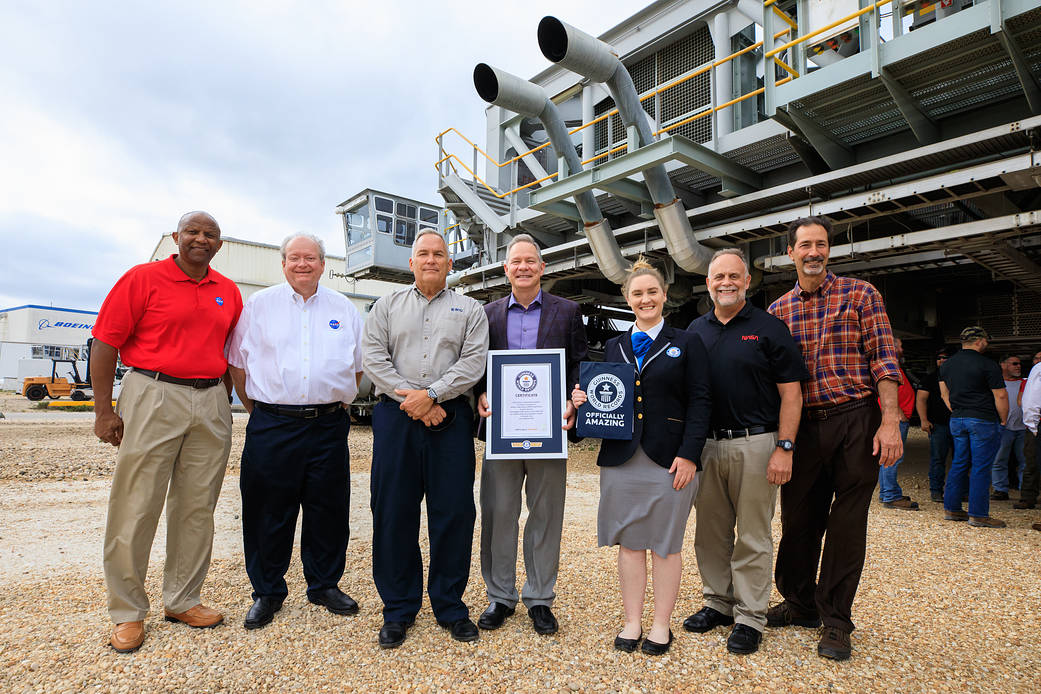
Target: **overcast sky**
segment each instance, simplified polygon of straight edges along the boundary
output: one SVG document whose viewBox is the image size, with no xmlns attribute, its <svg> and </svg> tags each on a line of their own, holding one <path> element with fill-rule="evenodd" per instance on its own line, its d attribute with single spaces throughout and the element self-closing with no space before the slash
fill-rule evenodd
<svg viewBox="0 0 1041 694">
<path fill-rule="evenodd" d="M 162 234 L 171 231 L 182 212 L 203 208 L 216 216 L 226 236 L 276 243 L 295 230 L 323 236 L 330 253 L 344 254 L 342 228 L 332 209 L 360 189 L 373 187 L 440 204 L 435 188 L 436 133 L 453 125 L 483 145 L 484 105 L 472 87 L 472 67 L 481 60 L 528 78 L 550 65 L 537 49 L 536 30 L 540 18 L 550 13 L 597 36 L 646 4 L 638 0 L 423 1 L 418 0 L 254 2 L 49 2 L 5 0 L 0 11 L 0 309 L 29 303 L 95 310 L 113 283 L 129 266 L 146 261 Z"/>
</svg>

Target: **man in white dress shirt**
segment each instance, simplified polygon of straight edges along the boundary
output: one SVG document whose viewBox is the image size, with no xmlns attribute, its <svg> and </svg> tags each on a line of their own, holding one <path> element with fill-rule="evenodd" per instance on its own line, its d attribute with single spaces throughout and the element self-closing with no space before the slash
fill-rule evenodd
<svg viewBox="0 0 1041 694">
<path fill-rule="evenodd" d="M 309 601 L 337 614 L 356 614 L 359 605 L 337 587 L 344 571 L 348 535 L 349 484 L 348 413 L 343 407 L 354 400 L 361 376 L 361 338 L 363 322 L 357 310 L 345 296 L 319 285 L 325 266 L 324 244 L 315 236 L 300 234 L 288 237 L 281 246 L 282 264 L 287 283 L 265 289 L 250 296 L 227 346 L 229 364 L 236 391 L 250 415 L 242 457 L 240 482 L 245 563 L 253 589 L 253 605 L 245 617 L 244 628 L 255 629 L 270 623 L 288 593 L 284 577 L 291 558 L 297 515 L 303 509 L 301 554 Z"/>
</svg>

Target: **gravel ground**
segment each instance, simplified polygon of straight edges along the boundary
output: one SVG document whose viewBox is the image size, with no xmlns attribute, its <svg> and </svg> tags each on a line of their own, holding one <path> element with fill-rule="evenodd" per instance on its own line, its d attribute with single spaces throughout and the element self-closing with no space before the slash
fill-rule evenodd
<svg viewBox="0 0 1041 694">
<path fill-rule="evenodd" d="M 100 556 L 113 448 L 96 443 L 89 417 L 70 420 L 42 414 L 29 421 L 13 417 L 0 420 L 0 582 L 6 596 L 0 604 L 0 692 L 123 691 L 533 691 L 756 691 L 1038 691 L 1041 687 L 1041 561 L 1041 534 L 1029 528 L 1041 511 L 1013 511 L 1009 502 L 993 503 L 993 514 L 1010 522 L 1007 530 L 982 530 L 943 521 L 940 505 L 925 501 L 927 444 L 920 432 L 913 433 L 901 479 L 905 491 L 923 503 L 920 513 L 871 508 L 867 565 L 854 609 L 853 660 L 838 664 L 815 656 L 816 632 L 808 629 L 768 630 L 759 654 L 739 658 L 725 652 L 725 629 L 698 636 L 681 630 L 682 618 L 701 607 L 699 576 L 689 542 L 683 584 L 674 617 L 675 643 L 667 656 L 657 659 L 612 651 L 610 643 L 622 623 L 613 550 L 596 548 L 595 519 L 598 488 L 594 445 L 572 447 L 560 577 L 555 608 L 562 630 L 553 637 L 537 637 L 522 609 L 497 632 L 482 632 L 479 642 L 459 645 L 437 626 L 426 604 L 403 647 L 381 652 L 374 639 L 381 623 L 379 599 L 371 580 L 371 519 L 367 506 L 371 431 L 359 425 L 352 429 L 352 537 L 342 587 L 363 605 L 358 617 L 338 617 L 306 602 L 298 557 L 289 570 L 290 597 L 272 625 L 250 633 L 240 626 L 251 601 L 241 553 L 237 465 L 246 420 L 236 416 L 232 460 L 218 507 L 214 560 L 203 594 L 206 602 L 225 611 L 227 623 L 213 630 L 195 630 L 161 620 L 161 564 L 154 564 L 146 585 L 153 603 L 144 648 L 128 657 L 111 652 Z M 485 605 L 476 532 L 470 581 L 465 598 L 475 618 Z M 152 560 L 162 561 L 164 531 L 159 529 Z M 11 398 L 0 398 L 0 412 L 12 412 Z"/>
</svg>

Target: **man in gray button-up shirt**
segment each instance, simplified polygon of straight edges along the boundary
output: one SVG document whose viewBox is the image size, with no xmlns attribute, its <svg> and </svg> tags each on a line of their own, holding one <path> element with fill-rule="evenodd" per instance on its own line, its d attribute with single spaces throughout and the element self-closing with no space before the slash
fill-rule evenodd
<svg viewBox="0 0 1041 694">
<path fill-rule="evenodd" d="M 446 278 L 451 265 L 446 243 L 439 233 L 430 230 L 417 235 L 409 261 L 416 283 L 379 299 L 367 319 L 362 345 L 363 367 L 381 395 L 371 421 L 374 439 L 371 478 L 371 507 L 373 515 L 373 576 L 384 607 L 384 624 L 379 633 L 379 646 L 392 649 L 402 643 L 421 606 L 423 568 L 418 541 L 420 504 L 426 495 L 430 544 L 428 593 L 435 618 L 457 641 L 475 641 L 479 635 L 461 598 L 468 582 L 475 513 L 473 494 L 475 459 L 472 437 L 472 389 L 485 371 L 488 339 L 487 317 L 479 303 L 446 288 Z"/>
</svg>

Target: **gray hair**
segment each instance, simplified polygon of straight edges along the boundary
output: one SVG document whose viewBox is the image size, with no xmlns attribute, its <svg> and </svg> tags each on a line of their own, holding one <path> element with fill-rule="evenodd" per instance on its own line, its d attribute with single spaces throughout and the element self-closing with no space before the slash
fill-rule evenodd
<svg viewBox="0 0 1041 694">
<path fill-rule="evenodd" d="M 280 251 L 282 260 L 286 261 L 286 254 L 288 245 L 293 241 L 301 238 L 309 240 L 316 244 L 319 252 L 319 258 L 323 263 L 325 260 L 325 249 L 323 241 L 315 235 L 300 232 L 286 237 L 281 244 Z"/>
<path fill-rule="evenodd" d="M 536 254 L 538 258 L 539 262 L 543 262 L 539 245 L 531 235 L 526 233 L 521 233 L 513 237 L 507 245 L 505 255 L 508 259 L 511 250 L 517 243 L 528 243 L 534 246 L 536 250 Z"/>
<path fill-rule="evenodd" d="M 428 235 L 435 235 L 443 241 L 448 252 L 448 243 L 444 236 L 437 230 L 431 227 L 427 227 L 420 230 L 415 237 L 411 249 L 411 255 L 414 256 L 417 245 L 421 238 Z"/>
<path fill-rule="evenodd" d="M 718 258 L 728 255 L 732 255 L 738 257 L 744 265 L 745 269 L 746 275 L 750 274 L 749 266 L 746 257 L 741 249 L 734 247 L 728 247 L 716 250 L 710 259 L 709 266 Z"/>
</svg>

